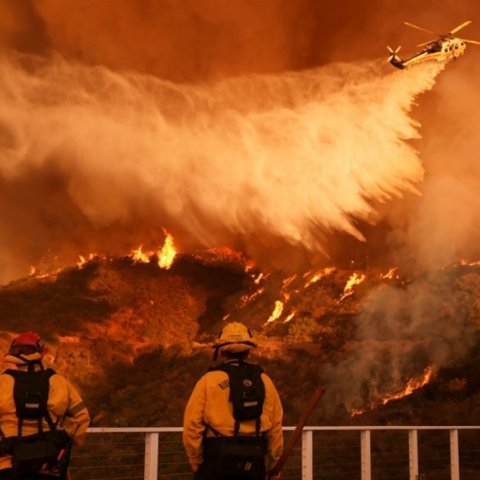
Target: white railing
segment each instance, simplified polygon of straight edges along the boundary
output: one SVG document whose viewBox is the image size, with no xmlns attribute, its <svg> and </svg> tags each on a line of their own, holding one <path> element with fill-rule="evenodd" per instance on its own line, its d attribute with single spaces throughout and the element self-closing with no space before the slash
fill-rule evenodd
<svg viewBox="0 0 480 480">
<path fill-rule="evenodd" d="M 318 427 L 310 426 L 304 428 L 301 441 L 286 464 L 281 480 L 343 480 L 378 480 L 382 479 L 415 480 L 427 480 L 439 478 L 453 480 L 480 480 L 480 426 L 392 426 Z M 191 473 L 182 447 L 180 427 L 148 428 L 91 428 L 87 445 L 74 451 L 71 467 L 74 479 L 106 480 L 142 479 L 146 480 L 191 479 Z M 293 427 L 285 427 L 285 437 L 292 433 Z M 114 437 L 120 442 L 115 445 Z"/>
</svg>

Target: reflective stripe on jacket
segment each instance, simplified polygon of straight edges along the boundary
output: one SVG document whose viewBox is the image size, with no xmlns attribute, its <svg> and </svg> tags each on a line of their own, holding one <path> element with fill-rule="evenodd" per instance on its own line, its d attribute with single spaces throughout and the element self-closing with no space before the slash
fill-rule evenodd
<svg viewBox="0 0 480 480">
<path fill-rule="evenodd" d="M 207 373 L 199 380 L 194 388 L 186 407 L 184 415 L 183 434 L 183 441 L 192 470 L 196 471 L 203 460 L 202 446 L 203 436 L 215 436 L 213 432 L 207 425 L 220 434 L 226 436 L 233 436 L 234 430 L 233 408 L 229 400 L 228 375 L 222 371 L 212 371 Z M 283 439 L 282 424 L 283 412 L 281 402 L 277 391 L 271 379 L 263 372 L 262 377 L 265 387 L 265 397 L 261 419 L 260 431 L 266 434 L 268 453 L 266 460 L 267 470 L 271 469 L 280 458 L 283 448 Z M 240 422 L 239 435 L 255 435 L 255 420 Z"/>
</svg>

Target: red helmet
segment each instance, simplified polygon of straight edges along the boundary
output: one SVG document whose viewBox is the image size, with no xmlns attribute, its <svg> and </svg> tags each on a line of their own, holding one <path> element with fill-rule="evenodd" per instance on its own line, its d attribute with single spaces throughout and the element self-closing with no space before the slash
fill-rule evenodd
<svg viewBox="0 0 480 480">
<path fill-rule="evenodd" d="M 8 353 L 12 355 L 28 355 L 36 353 L 42 354 L 46 353 L 45 343 L 37 333 L 33 332 L 24 332 L 17 336 L 12 342 Z"/>
</svg>

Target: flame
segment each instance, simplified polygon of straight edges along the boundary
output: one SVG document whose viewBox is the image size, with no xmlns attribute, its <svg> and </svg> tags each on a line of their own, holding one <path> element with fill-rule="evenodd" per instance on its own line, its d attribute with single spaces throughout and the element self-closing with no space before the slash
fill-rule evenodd
<svg viewBox="0 0 480 480">
<path fill-rule="evenodd" d="M 361 284 L 366 278 L 365 274 L 359 274 L 355 271 L 350 277 L 347 282 L 344 288 L 343 294 L 342 295 L 338 301 L 340 302 L 354 293 L 354 286 Z"/>
<path fill-rule="evenodd" d="M 280 317 L 283 311 L 284 305 L 282 301 L 277 300 L 275 303 L 274 309 L 272 313 L 266 322 L 266 324 L 267 324 L 274 321 Z"/>
<path fill-rule="evenodd" d="M 389 280 L 398 279 L 399 277 L 398 273 L 398 269 L 399 268 L 393 267 L 389 269 L 388 272 L 379 276 L 383 279 Z"/>
<path fill-rule="evenodd" d="M 83 256 L 78 254 L 79 260 L 77 263 L 77 267 L 80 269 L 84 268 L 83 267 L 87 262 L 86 258 Z"/>
<path fill-rule="evenodd" d="M 142 251 L 143 245 L 141 245 L 136 249 L 132 250 L 132 251 L 130 255 L 135 263 L 149 263 L 150 259 L 149 253 L 147 253 Z"/>
<path fill-rule="evenodd" d="M 159 250 L 157 254 L 158 258 L 158 266 L 168 270 L 172 265 L 174 260 L 177 253 L 174 245 L 173 238 L 170 234 L 167 233 L 166 236 L 163 247 Z"/>
<path fill-rule="evenodd" d="M 469 261 L 463 259 L 460 261 L 460 265 L 463 266 L 480 266 L 480 261 Z"/>
<path fill-rule="evenodd" d="M 404 388 L 400 392 L 387 394 L 380 399 L 380 402 L 372 402 L 369 407 L 372 409 L 376 407 L 376 404 L 381 403 L 383 406 L 391 401 L 400 399 L 406 396 L 410 395 L 415 391 L 419 389 L 428 384 L 431 379 L 433 375 L 433 366 L 428 366 L 430 367 L 425 368 L 421 375 L 413 377 L 409 380 Z M 361 415 L 365 413 L 366 409 L 358 408 L 353 408 L 350 412 L 350 417 Z"/>
<path fill-rule="evenodd" d="M 326 268 L 316 273 L 308 280 L 307 281 L 304 286 L 305 289 L 309 287 L 311 285 L 317 282 L 321 279 L 329 275 L 335 271 L 335 267 L 326 267 Z M 307 274 L 303 276 L 307 276 L 311 273 L 307 273 Z"/>
<path fill-rule="evenodd" d="M 284 321 L 283 323 L 286 323 L 290 321 L 294 317 L 296 312 L 294 311 L 290 313 Z"/>
<path fill-rule="evenodd" d="M 40 272 L 35 266 L 30 266 L 29 272 L 28 276 L 33 278 L 40 279 L 47 278 L 53 275 L 57 274 L 62 270 L 59 268 L 51 272 L 47 272 L 41 273 Z"/>
<path fill-rule="evenodd" d="M 159 267 L 167 270 L 171 267 L 176 256 L 177 252 L 175 248 L 173 238 L 170 234 L 166 233 L 166 237 L 163 245 L 156 253 L 152 251 L 143 251 L 143 245 L 141 245 L 136 249 L 132 250 L 129 256 L 133 259 L 134 263 L 149 263 L 152 257 L 156 255 L 158 259 L 157 263 Z"/>
<path fill-rule="evenodd" d="M 296 274 L 294 274 L 289 277 L 288 277 L 282 281 L 282 290 L 286 288 L 295 280 L 296 276 Z"/>
<path fill-rule="evenodd" d="M 77 267 L 80 269 L 82 269 L 85 265 L 85 264 L 94 259 L 98 257 L 99 257 L 99 255 L 95 253 L 90 253 L 87 258 L 85 256 L 78 254 L 79 259 L 77 263 Z"/>
<path fill-rule="evenodd" d="M 400 392 L 392 394 L 389 394 L 382 398 L 381 402 L 384 405 L 390 401 L 402 398 L 411 394 L 416 390 L 422 387 L 427 384 L 430 380 L 433 374 L 433 368 L 430 366 L 423 371 L 422 375 L 418 377 L 414 377 L 410 379 L 404 389 Z"/>
</svg>

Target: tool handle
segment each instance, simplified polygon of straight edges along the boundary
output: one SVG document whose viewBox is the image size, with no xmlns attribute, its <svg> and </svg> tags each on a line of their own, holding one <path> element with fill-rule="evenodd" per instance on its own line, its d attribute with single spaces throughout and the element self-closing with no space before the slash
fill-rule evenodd
<svg viewBox="0 0 480 480">
<path fill-rule="evenodd" d="M 293 433 L 289 439 L 289 441 L 280 458 L 273 469 L 268 472 L 268 477 L 277 476 L 283 468 L 300 436 L 307 421 L 317 404 L 323 395 L 325 391 L 323 387 L 318 387 L 313 394 L 304 410 L 300 419 Z"/>
</svg>

